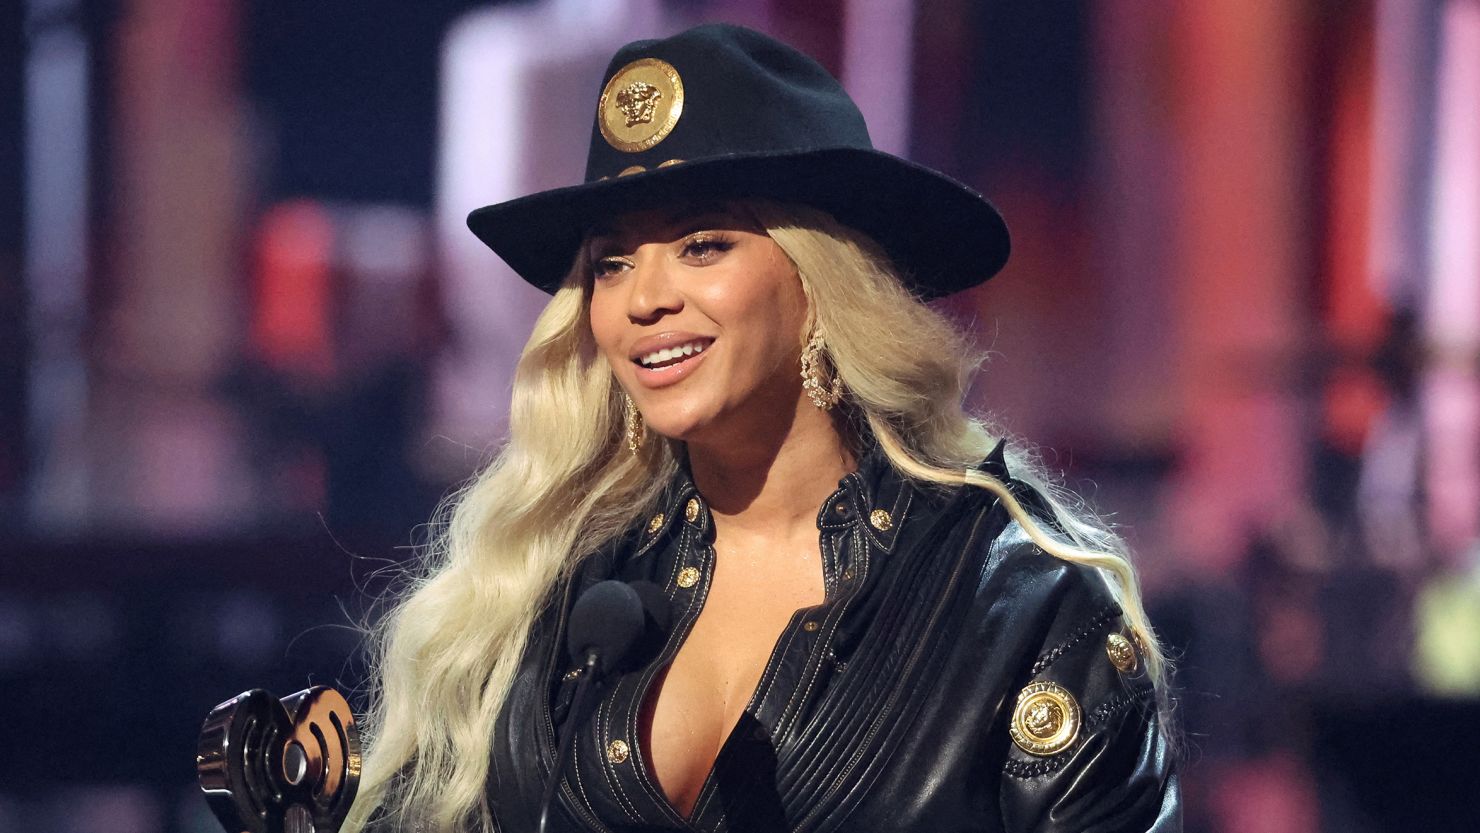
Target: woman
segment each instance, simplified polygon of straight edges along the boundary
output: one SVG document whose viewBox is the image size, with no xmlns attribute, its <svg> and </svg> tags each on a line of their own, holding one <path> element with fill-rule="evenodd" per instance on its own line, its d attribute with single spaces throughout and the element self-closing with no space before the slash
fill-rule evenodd
<svg viewBox="0 0 1480 833">
<path fill-rule="evenodd" d="M 958 333 L 920 301 L 982 282 L 1006 261 L 1007 231 L 993 208 L 964 185 L 871 148 L 859 111 L 825 70 L 793 49 L 745 28 L 710 26 L 622 48 L 606 72 L 584 184 L 478 210 L 469 226 L 528 281 L 553 294 L 518 364 L 508 443 L 490 467 L 458 495 L 420 576 L 383 625 L 364 785 L 348 829 L 534 830 L 562 728 L 576 732 L 552 813 L 553 830 L 1178 830 L 1180 805 L 1164 727 L 1163 662 L 1118 538 L 1056 498 L 1021 457 L 960 407 L 974 361 Z M 570 709 L 579 674 L 562 648 L 572 601 L 596 581 L 656 582 L 674 620 L 641 657 L 606 681 L 590 713 Z"/>
</svg>

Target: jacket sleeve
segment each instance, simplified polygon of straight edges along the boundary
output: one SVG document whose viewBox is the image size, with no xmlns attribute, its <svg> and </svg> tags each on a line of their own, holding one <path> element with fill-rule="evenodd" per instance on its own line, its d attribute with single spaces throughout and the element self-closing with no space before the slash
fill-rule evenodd
<svg viewBox="0 0 1480 833">
<path fill-rule="evenodd" d="M 1024 685 L 1003 710 L 1010 739 L 1001 780 L 1001 806 L 1006 830 L 1015 833 L 1121 833 L 1148 831 L 1171 833 L 1182 830 L 1180 793 L 1169 745 L 1142 649 L 1095 571 L 1073 565 L 1063 565 L 1074 588 L 1063 596 L 1040 650 L 1023 673 Z"/>
</svg>

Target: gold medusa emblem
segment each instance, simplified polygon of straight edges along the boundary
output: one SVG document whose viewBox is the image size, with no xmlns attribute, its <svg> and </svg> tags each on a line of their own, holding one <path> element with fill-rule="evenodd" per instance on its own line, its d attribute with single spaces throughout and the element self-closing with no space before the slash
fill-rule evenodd
<svg viewBox="0 0 1480 833">
<path fill-rule="evenodd" d="M 684 87 L 676 69 L 665 61 L 653 58 L 644 58 L 632 62 L 618 70 L 607 83 L 599 99 L 597 119 L 602 136 L 616 149 L 626 152 L 639 152 L 651 148 L 669 135 L 681 116 L 684 105 Z"/>
<path fill-rule="evenodd" d="M 1020 693 L 1010 726 L 1010 734 L 1017 746 L 1030 754 L 1042 756 L 1055 754 L 1070 746 L 1077 737 L 1081 720 L 1080 708 L 1072 695 L 1065 689 L 1051 682 L 1037 682 L 1025 687 Z"/>
<path fill-rule="evenodd" d="M 1112 664 L 1123 674 L 1129 674 L 1134 673 L 1138 665 L 1137 651 L 1131 640 L 1118 633 L 1112 633 L 1107 636 L 1106 647 L 1107 654 Z"/>
<path fill-rule="evenodd" d="M 1040 700 L 1033 703 L 1025 710 L 1024 725 L 1030 735 L 1038 737 L 1047 737 L 1057 733 L 1064 722 L 1064 711 L 1059 704 L 1046 700 Z"/>
<path fill-rule="evenodd" d="M 658 102 L 663 96 L 661 91 L 655 86 L 642 82 L 635 82 L 618 92 L 616 99 L 618 107 L 626 117 L 626 126 L 630 127 L 651 122 Z"/>
</svg>

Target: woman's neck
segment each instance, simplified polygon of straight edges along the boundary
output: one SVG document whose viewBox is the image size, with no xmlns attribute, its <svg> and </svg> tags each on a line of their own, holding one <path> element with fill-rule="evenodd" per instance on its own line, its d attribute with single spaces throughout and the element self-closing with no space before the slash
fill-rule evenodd
<svg viewBox="0 0 1480 833">
<path fill-rule="evenodd" d="M 830 414 L 815 410 L 809 414 L 799 414 L 782 436 L 716 444 L 688 444 L 688 461 L 695 484 L 710 506 L 720 535 L 727 529 L 763 536 L 816 535 L 815 516 L 822 502 L 838 488 L 838 481 L 857 466 L 844 438 L 834 425 Z"/>
</svg>

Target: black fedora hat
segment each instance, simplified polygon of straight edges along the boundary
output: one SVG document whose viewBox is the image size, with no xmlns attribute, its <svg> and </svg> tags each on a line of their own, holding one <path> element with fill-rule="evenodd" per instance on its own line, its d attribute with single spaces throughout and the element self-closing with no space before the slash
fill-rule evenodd
<svg viewBox="0 0 1480 833">
<path fill-rule="evenodd" d="M 591 224 L 622 212 L 693 199 L 763 197 L 817 207 L 879 242 L 909 287 L 922 298 L 937 297 L 979 284 L 1000 270 L 1009 253 L 1009 235 L 1001 216 L 980 194 L 947 176 L 873 148 L 862 115 L 838 82 L 810 57 L 759 32 L 731 25 L 709 24 L 664 39 L 632 42 L 618 51 L 607 68 L 592 133 L 584 183 L 530 195 L 475 210 L 468 217 L 469 228 L 528 282 L 549 293 L 558 288 Z"/>
</svg>

